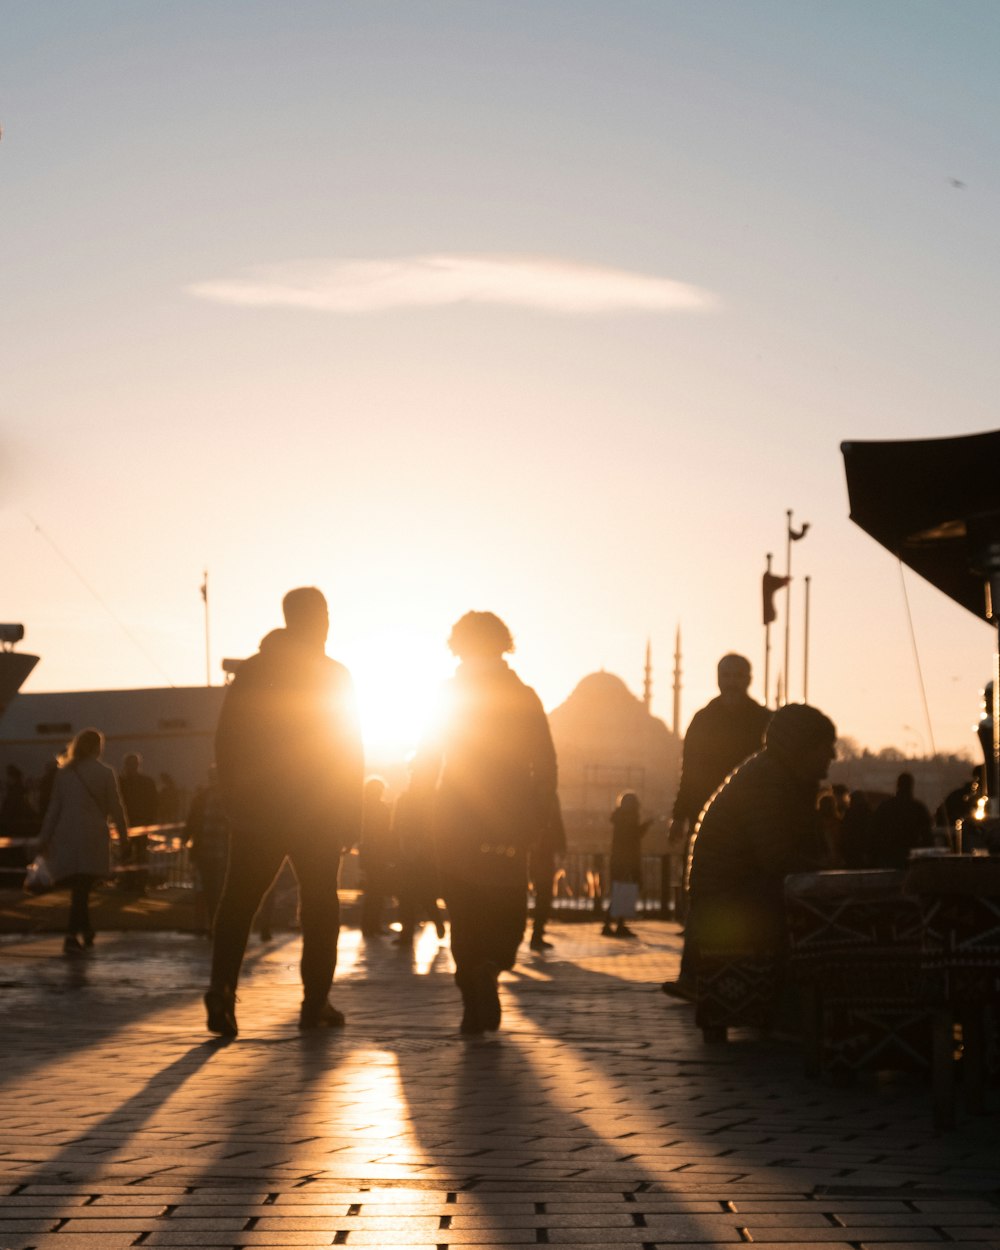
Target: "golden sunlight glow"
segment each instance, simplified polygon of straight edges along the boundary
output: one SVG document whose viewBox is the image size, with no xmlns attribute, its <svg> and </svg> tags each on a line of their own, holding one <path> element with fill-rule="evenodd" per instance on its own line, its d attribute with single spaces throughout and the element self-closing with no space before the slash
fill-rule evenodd
<svg viewBox="0 0 1000 1250">
<path fill-rule="evenodd" d="M 449 945 L 437 936 L 434 925 L 427 923 L 419 928 L 413 950 L 413 971 L 415 975 L 425 976 L 433 972 L 445 971 L 449 973 L 454 973 L 454 965 Z"/>
<path fill-rule="evenodd" d="M 399 627 L 388 628 L 344 644 L 340 654 L 352 673 L 359 701 L 366 758 L 373 763 L 403 760 L 414 750 L 432 725 L 442 683 L 454 672 L 454 661 L 443 647 L 440 636 Z"/>
</svg>

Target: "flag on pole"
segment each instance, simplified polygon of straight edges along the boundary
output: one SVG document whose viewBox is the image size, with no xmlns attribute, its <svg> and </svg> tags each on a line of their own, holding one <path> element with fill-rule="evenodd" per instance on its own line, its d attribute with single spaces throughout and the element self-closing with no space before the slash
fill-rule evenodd
<svg viewBox="0 0 1000 1250">
<path fill-rule="evenodd" d="M 799 530 L 794 530 L 789 521 L 788 536 L 791 541 L 798 541 L 805 537 L 810 527 L 810 523 L 803 523 Z M 789 512 L 789 519 L 791 515 Z"/>
<path fill-rule="evenodd" d="M 782 589 L 790 583 L 791 577 L 776 575 L 766 571 L 763 575 L 762 587 L 763 603 L 763 623 L 766 627 L 778 618 L 774 602 L 774 596 L 778 590 Z"/>
</svg>

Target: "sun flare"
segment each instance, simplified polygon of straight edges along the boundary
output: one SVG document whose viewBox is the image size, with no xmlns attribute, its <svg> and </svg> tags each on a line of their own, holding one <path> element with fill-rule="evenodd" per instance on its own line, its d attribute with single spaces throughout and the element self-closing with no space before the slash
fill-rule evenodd
<svg viewBox="0 0 1000 1250">
<path fill-rule="evenodd" d="M 366 759 L 372 765 L 402 762 L 414 751 L 432 723 L 443 683 L 454 670 L 454 660 L 443 646 L 440 636 L 397 627 L 379 631 L 344 646 L 342 656 L 353 676 L 358 697 Z"/>
</svg>

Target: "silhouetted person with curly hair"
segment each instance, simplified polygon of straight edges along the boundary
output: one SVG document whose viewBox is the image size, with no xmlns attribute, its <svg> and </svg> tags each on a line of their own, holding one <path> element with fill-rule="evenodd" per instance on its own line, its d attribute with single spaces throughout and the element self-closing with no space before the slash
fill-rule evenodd
<svg viewBox="0 0 1000 1250">
<path fill-rule="evenodd" d="M 460 1031 L 474 1035 L 500 1028 L 501 1008 L 497 986 L 499 971 L 512 968 L 527 920 L 527 855 L 544 831 L 555 800 L 557 775 L 556 756 L 546 715 L 537 694 L 514 674 L 503 658 L 515 645 L 506 624 L 490 612 L 469 612 L 454 625 L 448 644 L 461 663 L 446 690 L 439 732 L 423 747 L 414 772 L 412 793 L 432 825 L 442 889 L 451 920 L 451 946 L 464 1008 Z"/>
</svg>

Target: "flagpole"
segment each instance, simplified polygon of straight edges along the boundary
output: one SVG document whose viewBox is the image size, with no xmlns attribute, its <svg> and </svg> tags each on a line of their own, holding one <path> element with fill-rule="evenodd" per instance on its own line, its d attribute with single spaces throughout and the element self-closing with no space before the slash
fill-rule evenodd
<svg viewBox="0 0 1000 1250">
<path fill-rule="evenodd" d="M 808 704 L 809 656 L 810 612 L 810 600 L 811 576 L 805 576 L 805 586 L 804 644 L 803 691 L 803 702 Z"/>
<path fill-rule="evenodd" d="M 783 694 L 779 704 L 787 703 L 789 692 L 790 654 L 791 596 L 791 561 L 792 539 L 792 522 L 793 512 L 790 508 L 786 513 L 787 522 L 786 531 L 786 565 L 785 574 L 788 580 L 785 590 L 786 600 L 785 604 L 786 610 L 784 650 L 784 664 L 783 668 L 784 682 Z"/>
<path fill-rule="evenodd" d="M 200 588 L 204 606 L 205 650 L 206 668 L 206 686 L 211 686 L 210 629 L 208 587 L 208 569 L 203 571 L 203 582 Z"/>
<path fill-rule="evenodd" d="M 765 620 L 765 645 L 764 668 L 764 706 L 769 707 L 770 691 L 771 631 L 771 620 Z M 767 553 L 766 576 L 771 576 L 773 553 Z"/>
</svg>

